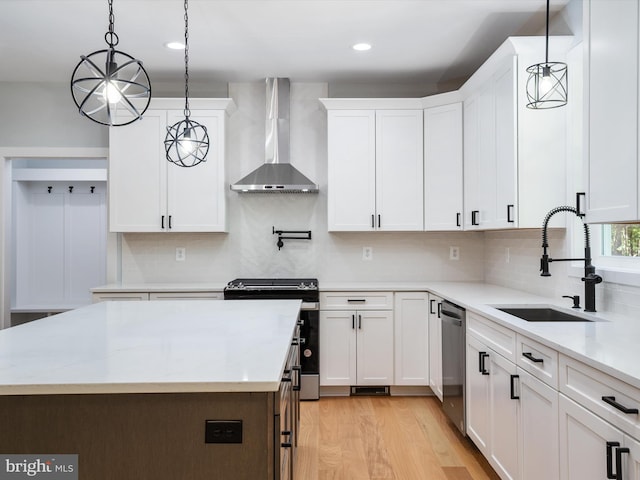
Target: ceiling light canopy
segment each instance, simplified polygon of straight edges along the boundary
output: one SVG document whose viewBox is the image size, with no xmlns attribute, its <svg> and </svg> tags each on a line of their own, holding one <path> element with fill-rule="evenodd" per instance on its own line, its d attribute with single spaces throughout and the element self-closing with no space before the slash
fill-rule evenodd
<svg viewBox="0 0 640 480">
<path fill-rule="evenodd" d="M 109 49 L 94 52 L 86 56 L 82 55 L 81 60 L 73 71 L 71 82 L 71 91 L 73 99 L 81 114 L 93 121 L 102 125 L 115 126 L 127 125 L 139 119 L 148 107 L 151 97 L 151 87 L 149 78 L 140 60 L 115 49 L 120 40 L 114 30 L 113 0 L 109 0 L 109 30 L 104 36 Z M 142 99 L 142 102 L 132 102 L 133 99 Z"/>
<path fill-rule="evenodd" d="M 185 105 L 184 112 L 185 118 L 171 126 L 167 130 L 167 134 L 164 142 L 166 155 L 167 160 L 181 167 L 191 167 L 205 161 L 209 148 L 209 138 L 206 127 L 190 119 L 189 98 L 189 79 L 188 62 L 189 58 L 188 54 L 189 50 L 188 39 L 188 0 L 184 0 L 184 7 L 185 37 L 184 45 L 185 81 Z"/>
<path fill-rule="evenodd" d="M 526 71 L 530 74 L 527 81 L 526 90 L 528 100 L 527 107 L 531 109 L 545 109 L 561 107 L 567 104 L 568 95 L 567 82 L 567 64 L 560 62 L 548 62 L 549 38 L 549 0 L 547 0 L 546 17 L 545 62 L 529 66 Z"/>
</svg>

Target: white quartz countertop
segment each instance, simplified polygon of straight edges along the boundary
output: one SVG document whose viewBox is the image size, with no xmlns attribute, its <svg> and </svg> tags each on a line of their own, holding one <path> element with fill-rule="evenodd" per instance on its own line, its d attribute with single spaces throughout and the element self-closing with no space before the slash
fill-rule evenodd
<svg viewBox="0 0 640 480">
<path fill-rule="evenodd" d="M 169 292 L 222 292 L 227 283 L 217 282 L 211 283 L 127 283 L 129 284 L 116 283 L 108 284 L 92 288 L 91 293 L 109 293 L 132 292 L 152 292 L 156 293 Z"/>
<path fill-rule="evenodd" d="M 571 300 L 562 298 L 554 299 L 538 296 L 507 288 L 481 283 L 447 282 L 431 282 L 426 285 L 428 291 L 453 302 L 466 309 L 488 318 L 521 334 L 538 341 L 566 355 L 581 361 L 634 386 L 640 389 L 640 355 L 637 348 L 640 343 L 640 320 L 626 316 L 606 312 L 588 313 L 570 308 Z M 542 305 L 551 305 L 572 314 L 582 315 L 595 321 L 589 322 L 527 322 L 498 310 L 493 306 L 505 306 Z M 585 302 L 582 293 L 580 302 Z"/>
<path fill-rule="evenodd" d="M 43 394 L 197 392 L 253 392 L 278 390 L 301 304 L 300 300 L 242 300 L 230 301 L 180 300 L 176 301 L 122 302 L 103 302 L 0 331 L 0 395 Z"/>
</svg>

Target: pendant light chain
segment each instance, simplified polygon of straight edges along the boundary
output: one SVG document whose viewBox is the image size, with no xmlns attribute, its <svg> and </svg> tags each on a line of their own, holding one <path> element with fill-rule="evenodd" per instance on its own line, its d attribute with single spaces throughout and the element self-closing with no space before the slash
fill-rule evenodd
<svg viewBox="0 0 640 480">
<path fill-rule="evenodd" d="M 188 0 L 184 0 L 184 6 L 185 36 L 184 34 L 185 42 L 185 105 L 184 114 L 186 119 L 188 120 L 190 116 L 189 101 L 189 73 L 188 69 L 189 57 L 189 49 L 188 40 L 189 36 L 188 29 Z"/>
<path fill-rule="evenodd" d="M 549 44 L 549 16 L 550 0 L 547 0 L 546 11 L 546 34 L 545 55 L 545 63 L 548 64 L 549 62 L 548 58 Z"/>
</svg>

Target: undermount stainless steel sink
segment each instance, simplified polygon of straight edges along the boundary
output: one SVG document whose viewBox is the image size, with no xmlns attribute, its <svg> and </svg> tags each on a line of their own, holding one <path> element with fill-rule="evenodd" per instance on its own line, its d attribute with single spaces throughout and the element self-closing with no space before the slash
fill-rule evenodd
<svg viewBox="0 0 640 480">
<path fill-rule="evenodd" d="M 495 307 L 499 310 L 508 314 L 512 315 L 529 322 L 589 322 L 594 321 L 581 316 L 570 314 L 560 310 L 545 306 L 537 307 L 527 306 L 529 307 Z"/>
</svg>

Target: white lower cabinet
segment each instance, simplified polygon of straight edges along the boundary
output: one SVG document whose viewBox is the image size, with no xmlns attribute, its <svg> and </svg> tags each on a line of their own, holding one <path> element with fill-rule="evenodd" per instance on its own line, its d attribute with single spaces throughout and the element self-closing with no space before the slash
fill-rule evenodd
<svg viewBox="0 0 640 480">
<path fill-rule="evenodd" d="M 442 330 L 441 313 L 442 298 L 429 293 L 429 333 L 429 380 L 428 382 L 431 389 L 439 400 L 443 402 L 443 376 L 442 353 Z"/>
<path fill-rule="evenodd" d="M 558 391 L 518 366 L 524 362 L 513 354 L 517 336 L 518 344 L 530 345 L 531 341 L 484 318 L 471 313 L 467 338 L 466 358 L 467 386 L 466 393 L 467 433 L 502 479 L 557 479 L 559 474 L 558 435 Z M 507 356 L 497 353 L 496 349 L 505 352 Z M 549 368 L 541 371 L 548 373 Z"/>
<path fill-rule="evenodd" d="M 324 386 L 355 385 L 392 385 L 394 381 L 394 332 L 392 311 L 344 310 L 346 311 L 320 311 L 320 363 L 320 384 Z"/>
<path fill-rule="evenodd" d="M 640 443 L 593 413 L 564 396 L 560 394 L 560 449 L 561 465 L 560 476 L 561 480 L 600 480 L 606 478 L 620 480 L 640 480 Z"/>
<path fill-rule="evenodd" d="M 429 384 L 430 366 L 430 335 L 428 305 L 428 294 L 424 292 L 398 292 L 394 294 L 395 366 L 395 385 L 423 386 Z"/>
<path fill-rule="evenodd" d="M 519 386 L 519 436 L 518 441 L 519 459 L 521 467 L 521 480 L 527 480 L 554 479 L 559 478 L 558 400 L 559 396 L 558 392 L 522 369 L 518 366 Z"/>
<path fill-rule="evenodd" d="M 502 479 L 519 479 L 518 432 L 519 404 L 514 394 L 515 383 L 517 379 L 516 366 L 495 352 L 473 336 L 467 336 L 467 433 Z"/>
</svg>

